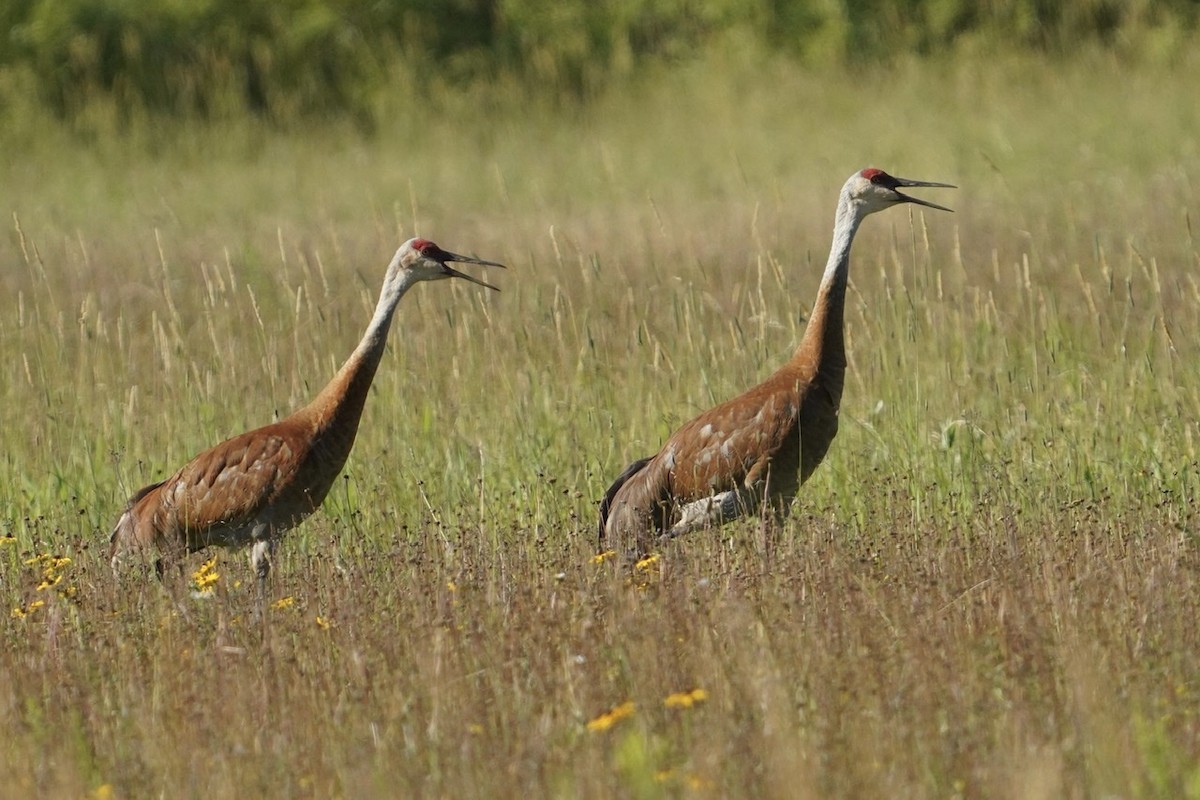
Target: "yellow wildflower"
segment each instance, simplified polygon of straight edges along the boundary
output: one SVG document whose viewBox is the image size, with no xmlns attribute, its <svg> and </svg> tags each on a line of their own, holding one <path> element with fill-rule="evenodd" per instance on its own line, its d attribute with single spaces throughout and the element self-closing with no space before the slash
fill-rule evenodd
<svg viewBox="0 0 1200 800">
<path fill-rule="evenodd" d="M 621 704 L 589 721 L 586 726 L 589 731 L 598 732 L 607 730 L 622 720 L 633 715 L 636 709 L 636 704 L 632 701 L 627 701 Z"/>
<path fill-rule="evenodd" d="M 330 621 L 326 618 L 316 614 L 315 621 L 317 626 L 322 629 L 326 630 L 330 628 Z"/>
<path fill-rule="evenodd" d="M 93 789 L 90 795 L 91 800 L 111 800 L 116 795 L 111 784 L 105 783 Z"/>
<path fill-rule="evenodd" d="M 652 554 L 638 561 L 635 566 L 635 569 L 639 571 L 647 571 L 657 567 L 661 559 L 659 554 Z"/>
<path fill-rule="evenodd" d="M 690 708 L 694 705 L 704 702 L 709 697 L 705 689 L 696 689 L 689 692 L 681 692 L 673 693 L 664 699 L 664 705 L 669 708 Z"/>
<path fill-rule="evenodd" d="M 22 619 L 46 604 L 44 600 L 34 600 L 29 603 L 23 608 L 18 606 L 12 610 L 10 616 L 15 619 Z"/>
<path fill-rule="evenodd" d="M 446 581 L 446 587 L 449 592 L 453 593 L 457 591 L 457 585 L 452 581 Z"/>
<path fill-rule="evenodd" d="M 281 598 L 272 604 L 272 609 L 281 610 L 293 607 L 295 603 L 295 598 L 289 595 Z"/>
<path fill-rule="evenodd" d="M 66 567 L 72 563 L 71 558 L 64 556 L 59 556 L 49 553 L 43 553 L 24 560 L 23 563 L 27 566 L 41 565 L 45 573 L 51 573 Z"/>
<path fill-rule="evenodd" d="M 213 587 L 219 579 L 220 575 L 215 569 L 217 558 L 218 557 L 214 556 L 205 562 L 194 572 L 192 577 L 194 586 L 197 591 L 201 593 L 210 593 Z"/>
<path fill-rule="evenodd" d="M 37 591 L 43 591 L 52 588 L 61 582 L 64 576 L 60 575 L 48 574 L 39 584 L 36 588 Z"/>
<path fill-rule="evenodd" d="M 8 544 L 16 542 L 16 537 L 12 535 L 5 535 L 0 537 L 0 545 Z"/>
<path fill-rule="evenodd" d="M 608 550 L 590 557 L 590 563 L 594 565 L 601 564 L 608 560 L 616 556 L 616 550 Z"/>
</svg>

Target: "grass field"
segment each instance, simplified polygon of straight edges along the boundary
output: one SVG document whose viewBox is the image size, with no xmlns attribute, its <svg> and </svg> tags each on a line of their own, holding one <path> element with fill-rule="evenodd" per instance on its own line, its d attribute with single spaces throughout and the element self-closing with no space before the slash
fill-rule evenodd
<svg viewBox="0 0 1200 800">
<path fill-rule="evenodd" d="M 234 124 L 219 130 L 141 128 L 83 139 L 30 122 L 1 133 L 4 234 L 0 247 L 0 631 L 0 795 L 15 797 L 513 797 L 1200 797 L 1200 559 L 1196 553 L 1200 475 L 1200 107 L 1195 102 L 1196 63 L 1131 69 L 1094 56 L 1060 64 L 1021 60 L 900 64 L 893 71 L 817 75 L 729 58 L 657 74 L 580 110 L 549 109 L 507 88 L 413 109 L 396 97 L 377 138 L 366 142 L 332 125 L 299 135 Z M 847 319 L 850 362 L 840 435 L 779 535 L 768 540 L 754 521 L 682 540 L 633 574 L 593 561 L 596 500 L 626 461 L 652 452 L 679 422 L 765 377 L 797 344 L 827 251 L 837 190 L 852 171 L 867 166 L 962 187 L 936 196 L 957 214 L 898 209 L 867 219 L 854 249 Z M 156 581 L 115 583 L 105 560 L 107 534 L 128 495 L 226 436 L 273 420 L 312 398 L 360 338 L 394 248 L 412 234 L 510 265 L 497 296 L 465 283 L 420 286 L 403 300 L 348 469 L 321 512 L 285 538 L 262 621 L 244 553 L 208 552 L 188 560 L 212 596 L 177 605 Z"/>
</svg>

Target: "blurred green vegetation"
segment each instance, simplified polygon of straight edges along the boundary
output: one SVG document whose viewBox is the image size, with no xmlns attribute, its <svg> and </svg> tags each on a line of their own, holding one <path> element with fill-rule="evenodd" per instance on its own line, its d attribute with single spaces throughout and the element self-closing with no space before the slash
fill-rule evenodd
<svg viewBox="0 0 1200 800">
<path fill-rule="evenodd" d="M 402 91 L 435 98 L 445 86 L 464 86 L 504 78 L 567 101 L 586 98 L 649 65 L 686 61 L 715 48 L 782 56 L 813 66 L 873 64 L 903 55 L 1023 49 L 1054 55 L 1097 46 L 1131 59 L 1171 60 L 1184 53 L 1195 32 L 1200 9 L 1198 0 L 1016 0 L 1012 2 L 961 0 L 634 0 L 540 2 L 536 0 L 283 0 L 271 3 L 244 3 L 233 0 L 9 0 L 0 9 L 0 101 L 34 97 L 60 117 L 73 120 L 97 102 L 113 110 L 118 120 L 145 113 L 205 118 L 251 113 L 283 125 L 326 115 L 345 116 L 369 130 L 377 119 L 380 94 Z"/>
</svg>

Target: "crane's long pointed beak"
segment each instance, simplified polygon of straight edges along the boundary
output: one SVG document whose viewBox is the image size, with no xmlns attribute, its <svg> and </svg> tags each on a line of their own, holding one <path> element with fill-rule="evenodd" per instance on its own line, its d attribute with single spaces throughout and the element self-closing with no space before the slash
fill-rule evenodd
<svg viewBox="0 0 1200 800">
<path fill-rule="evenodd" d="M 947 188 L 958 188 L 957 186 L 946 183 L 913 180 L 900 178 L 896 178 L 897 185 L 904 187 L 924 187 Z M 953 209 L 928 201 L 905 194 L 894 189 L 903 202 L 907 202 L 953 213 Z"/>
<path fill-rule="evenodd" d="M 462 278 L 472 283 L 494 290 L 499 291 L 497 287 L 450 266 L 448 262 L 465 263 L 502 268 L 506 268 L 505 265 L 495 262 L 457 254 L 442 249 L 437 256 L 448 276 Z"/>
</svg>

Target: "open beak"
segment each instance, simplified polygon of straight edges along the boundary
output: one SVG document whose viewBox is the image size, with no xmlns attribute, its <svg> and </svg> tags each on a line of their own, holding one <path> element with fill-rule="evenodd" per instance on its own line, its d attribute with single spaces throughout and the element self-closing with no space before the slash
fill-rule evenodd
<svg viewBox="0 0 1200 800">
<path fill-rule="evenodd" d="M 426 255 L 435 259 L 440 262 L 447 276 L 461 278 L 478 285 L 494 290 L 499 291 L 498 287 L 494 286 L 450 266 L 450 262 L 475 264 L 485 266 L 505 268 L 505 265 L 499 263 L 456 254 L 440 249 L 435 253 L 426 253 Z"/>
<path fill-rule="evenodd" d="M 922 181 L 898 178 L 894 178 L 897 187 L 927 187 L 950 188 L 957 188 L 956 186 L 945 183 Z M 946 211 L 953 212 L 953 209 L 940 205 L 902 193 L 896 188 L 892 188 L 899 197 L 901 202 L 906 202 Z"/>
</svg>

